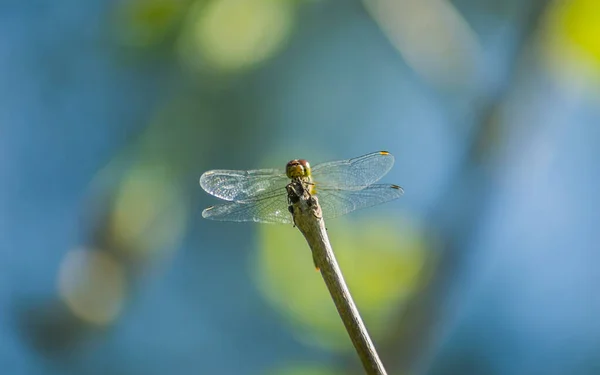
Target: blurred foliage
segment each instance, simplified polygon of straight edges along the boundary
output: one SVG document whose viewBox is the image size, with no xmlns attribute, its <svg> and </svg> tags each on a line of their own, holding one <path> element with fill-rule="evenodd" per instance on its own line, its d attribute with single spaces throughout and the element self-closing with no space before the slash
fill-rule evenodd
<svg viewBox="0 0 600 375">
<path fill-rule="evenodd" d="M 551 69 L 552 73 L 562 81 L 565 86 L 573 88 L 584 88 L 591 89 L 597 92 L 600 84 L 600 2 L 593 0 L 572 0 L 568 1 L 555 1 L 548 10 L 542 35 L 543 45 L 546 55 L 543 61 Z"/>
<path fill-rule="evenodd" d="M 124 44 L 137 47 L 148 47 L 155 46 L 167 41 L 169 35 L 176 33 L 186 12 L 190 6 L 191 0 L 123 0 L 121 4 L 116 8 L 115 23 L 118 31 L 117 36 Z"/>
<path fill-rule="evenodd" d="M 556 9 L 560 14 L 557 27 L 563 30 L 566 39 L 588 59 L 593 62 L 597 69 L 600 67 L 600 2 L 593 0 L 572 0 L 557 4 L 560 8 Z"/>
<path fill-rule="evenodd" d="M 477 82 L 478 78 L 477 67 L 483 54 L 477 36 L 451 2 L 444 0 L 363 0 L 364 5 L 394 46 L 398 50 L 409 65 L 432 85 L 442 88 L 466 90 Z"/>
<path fill-rule="evenodd" d="M 421 273 L 428 256 L 427 246 L 421 232 L 407 221 L 394 218 L 380 218 L 357 221 L 338 219 L 327 223 L 331 241 L 349 287 L 370 332 L 376 341 L 388 333 L 389 320 L 406 301 L 416 293 L 421 285 L 426 282 L 427 276 Z M 294 228 L 284 228 L 279 226 L 261 225 L 258 229 L 260 234 L 258 246 L 259 252 L 255 265 L 255 274 L 259 287 L 271 304 L 290 320 L 297 337 L 313 345 L 341 351 L 351 350 L 351 344 L 319 272 L 315 271 L 310 250 L 301 234 Z"/>
</svg>

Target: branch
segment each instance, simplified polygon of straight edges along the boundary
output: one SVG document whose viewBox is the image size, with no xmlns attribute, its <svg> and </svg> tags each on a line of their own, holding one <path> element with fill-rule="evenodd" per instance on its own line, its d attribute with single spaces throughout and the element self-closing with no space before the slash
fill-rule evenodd
<svg viewBox="0 0 600 375">
<path fill-rule="evenodd" d="M 306 184 L 296 179 L 287 186 L 288 196 L 290 204 L 290 210 L 293 216 L 295 224 L 304 236 L 312 251 L 315 267 L 320 271 L 351 340 L 367 374 L 372 375 L 386 375 L 386 372 L 367 331 L 349 291 L 335 257 L 328 238 L 320 207 L 316 196 L 310 196 Z"/>
</svg>

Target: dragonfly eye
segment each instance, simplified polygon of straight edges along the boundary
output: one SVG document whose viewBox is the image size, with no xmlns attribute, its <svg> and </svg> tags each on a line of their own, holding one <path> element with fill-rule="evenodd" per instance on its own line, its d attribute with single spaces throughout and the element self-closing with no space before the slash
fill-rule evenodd
<svg viewBox="0 0 600 375">
<path fill-rule="evenodd" d="M 297 178 L 306 177 L 310 176 L 310 164 L 306 160 L 302 159 L 296 159 L 287 163 L 286 168 L 286 174 L 290 179 Z"/>
</svg>

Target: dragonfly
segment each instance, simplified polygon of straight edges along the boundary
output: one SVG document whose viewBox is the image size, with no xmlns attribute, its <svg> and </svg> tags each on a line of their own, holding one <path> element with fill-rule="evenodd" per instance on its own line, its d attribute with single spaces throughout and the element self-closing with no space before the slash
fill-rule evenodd
<svg viewBox="0 0 600 375">
<path fill-rule="evenodd" d="M 308 161 L 301 159 L 295 159 L 287 163 L 285 170 L 274 169 L 238 170 L 211 170 L 202 174 L 199 184 L 207 193 L 227 202 L 209 207 L 202 212 L 202 216 L 207 219 L 223 221 L 272 223 L 277 224 L 293 224 L 293 219 L 289 207 L 288 194 L 286 188 L 293 179 L 301 179 L 309 188 L 309 193 L 318 197 L 324 218 L 334 218 L 356 210 L 381 204 L 398 198 L 403 195 L 402 187 L 392 184 L 375 184 L 393 167 L 395 157 L 386 151 L 378 151 L 354 158 L 322 163 L 311 167 Z"/>
</svg>

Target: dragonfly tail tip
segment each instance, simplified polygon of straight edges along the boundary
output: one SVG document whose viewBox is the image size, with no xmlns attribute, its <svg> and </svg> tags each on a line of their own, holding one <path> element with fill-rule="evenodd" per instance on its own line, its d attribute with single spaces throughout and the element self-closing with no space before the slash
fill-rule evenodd
<svg viewBox="0 0 600 375">
<path fill-rule="evenodd" d="M 404 189 L 400 186 L 393 184 L 390 186 L 394 189 L 399 190 L 402 195 L 404 193 Z"/>
</svg>

